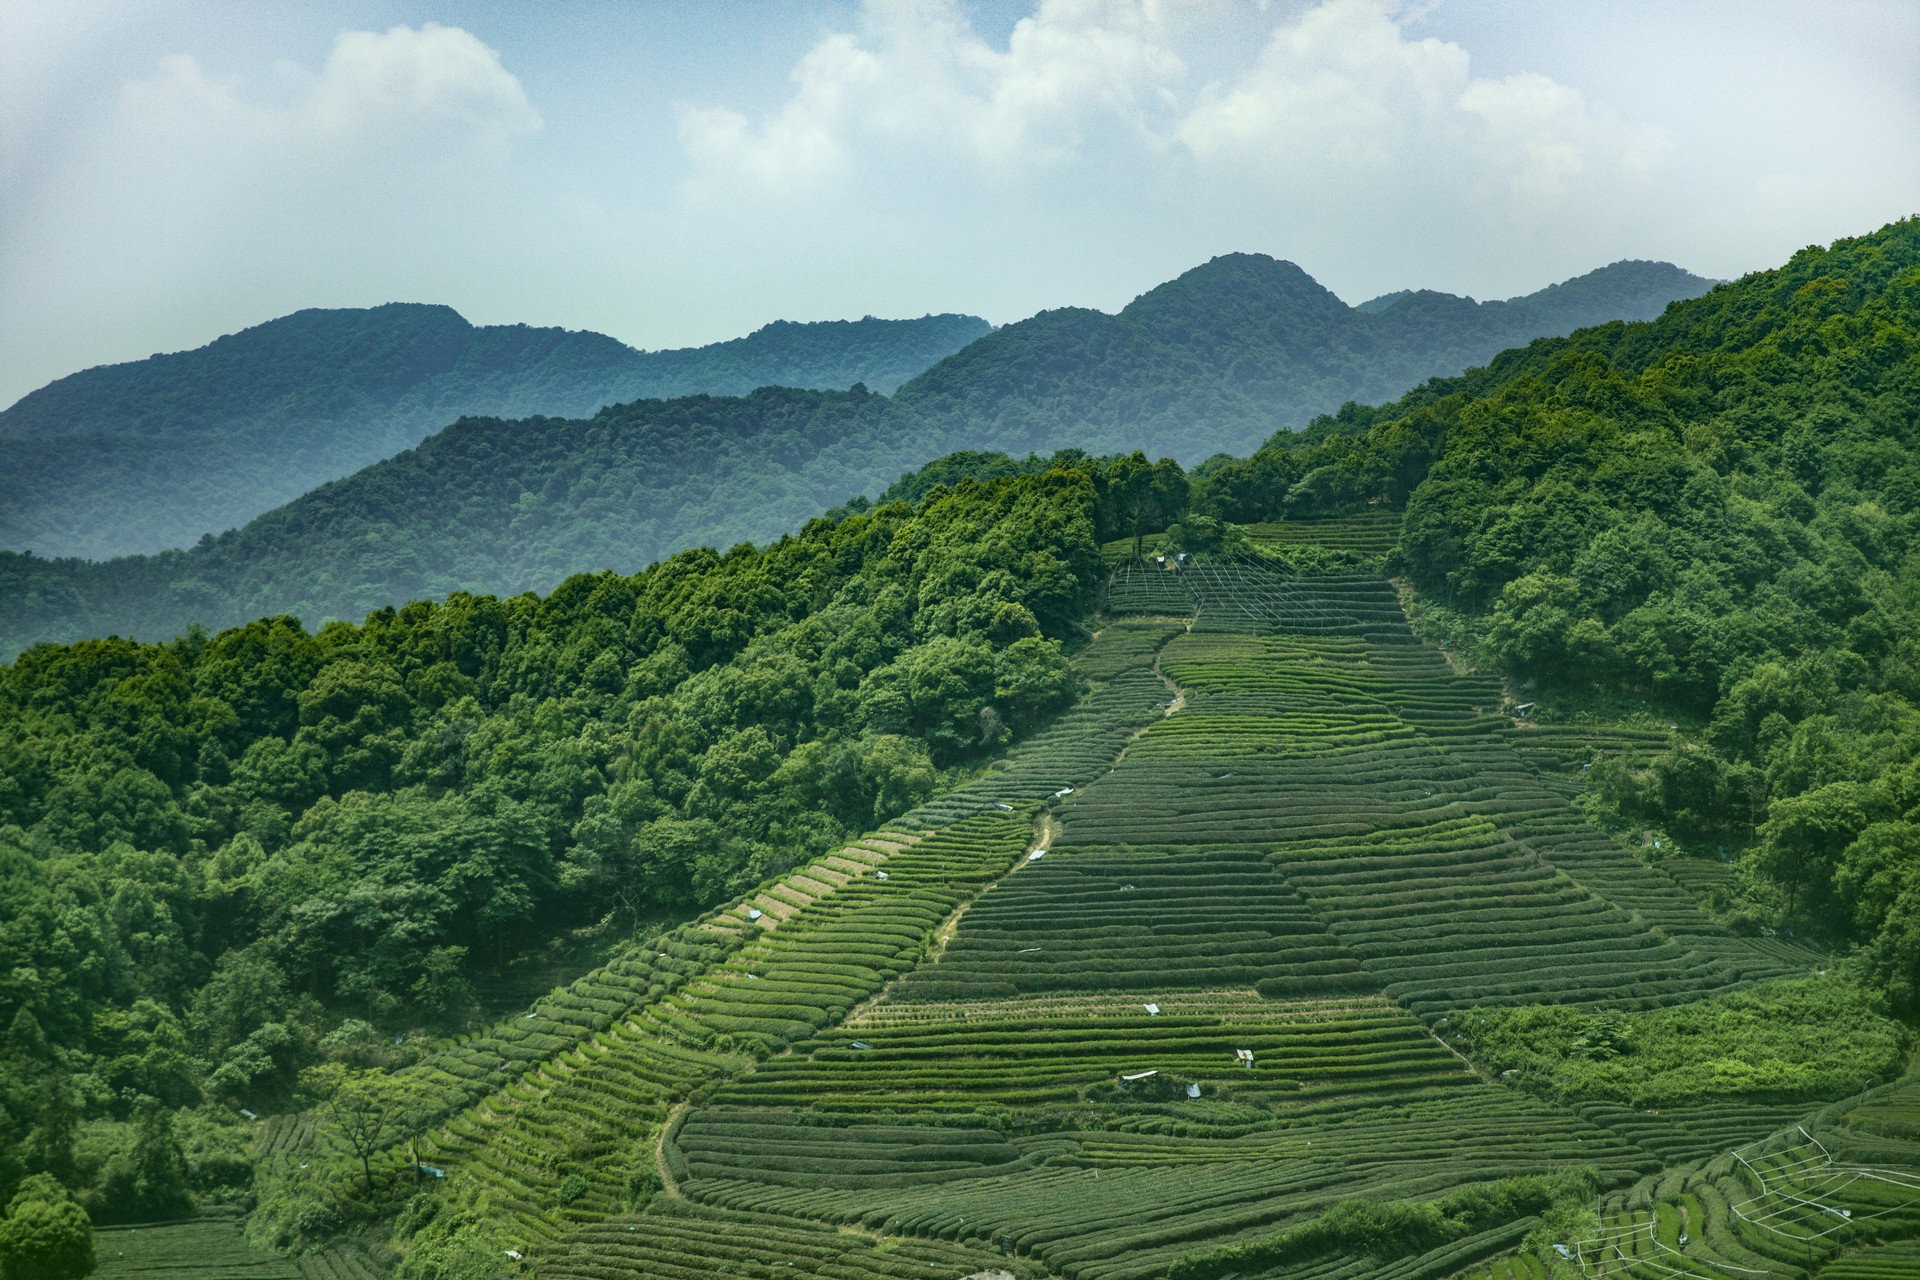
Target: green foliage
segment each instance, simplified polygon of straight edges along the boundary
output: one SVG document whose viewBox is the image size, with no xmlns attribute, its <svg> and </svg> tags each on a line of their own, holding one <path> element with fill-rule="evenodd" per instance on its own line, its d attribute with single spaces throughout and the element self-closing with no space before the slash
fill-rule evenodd
<svg viewBox="0 0 1920 1280">
<path fill-rule="evenodd" d="M 1906 220 L 1868 236 L 1802 251 L 1786 264 L 1673 306 L 1650 324 L 1604 326 L 1512 351 L 1459 378 L 1435 381 L 1380 409 L 1353 408 L 1248 460 L 1212 466 L 1195 490 L 1194 509 L 1232 519 L 1336 513 L 1366 502 L 1407 508 L 1396 564 L 1459 624 L 1450 630 L 1549 708 L 1597 699 L 1660 707 L 1689 730 L 1649 766 L 1604 763 L 1596 775 L 1608 805 L 1696 846 L 1753 847 L 1747 867 L 1764 887 L 1741 910 L 1783 927 L 1869 948 L 1876 977 L 1905 1010 L 1915 1007 L 1912 928 L 1920 898 L 1906 899 L 1920 791 L 1907 779 L 1920 742 L 1915 533 L 1920 517 L 1920 437 L 1920 221 Z"/>
<path fill-rule="evenodd" d="M 1478 1010 L 1452 1016 L 1452 1021 L 1471 1041 L 1474 1054 L 1496 1072 L 1518 1071 L 1521 1086 L 1563 1102 L 1617 1101 L 1638 1108 L 1674 1106 L 1735 1097 L 1767 1101 L 1809 1101 L 1839 1098 L 1901 1073 L 1911 1047 L 1909 1033 L 1879 1011 L 1866 988 L 1837 975 L 1772 983 L 1673 1008 L 1633 1013 L 1589 1013 L 1563 1006 L 1540 1005 Z"/>
<path fill-rule="evenodd" d="M 95 1221 L 121 1222 L 179 1218 L 191 1214 L 194 1205 L 191 1196 L 193 1180 L 184 1151 L 176 1133 L 173 1113 L 154 1104 L 143 1105 L 134 1120 L 132 1144 L 113 1153 L 96 1175 L 83 1200 Z"/>
<path fill-rule="evenodd" d="M 465 1023 L 483 985 L 563 935 L 699 910 L 921 804 L 989 751 L 1034 732 L 1083 689 L 1056 636 L 1089 603 L 1099 572 L 1093 537 L 1099 483 L 1080 470 L 934 489 L 918 513 L 897 504 L 835 523 L 823 520 L 763 551 L 689 552 L 635 575 L 574 578 L 545 599 L 454 597 L 308 633 L 285 617 L 159 646 L 112 640 L 36 648 L 0 672 L 0 930 L 9 958 L 0 993 L 0 1192 L 31 1173 L 50 1172 L 114 1216 L 184 1212 L 187 1192 L 225 1198 L 235 1189 L 226 1141 L 186 1115 L 205 1100 L 263 1112 L 304 1103 L 316 1063 L 378 1072 L 419 1057 L 416 1038 L 394 1045 L 394 1030 Z M 364 1197 L 382 1193 L 375 1153 L 397 1132 L 356 1085 L 334 1099 L 336 1119 L 353 1121 Z M 347 1211 L 320 1198 L 276 1214 L 296 1239 Z M 101 1128 L 77 1165 L 74 1135 L 81 1124 Z"/>
<path fill-rule="evenodd" d="M 1591 1168 L 1556 1175 L 1515 1178 L 1464 1186 L 1435 1201 L 1384 1201 L 1366 1198 L 1347 1199 L 1319 1217 L 1272 1237 L 1220 1247 L 1177 1264 L 1167 1272 L 1169 1280 L 1202 1280 L 1233 1270 L 1250 1270 L 1296 1259 L 1335 1253 L 1364 1254 L 1380 1261 L 1423 1251 L 1472 1234 L 1492 1224 L 1543 1213 L 1557 1206 L 1587 1201 L 1599 1190 L 1600 1180 Z"/>
<path fill-rule="evenodd" d="M 414 1197 L 396 1223 L 396 1238 L 409 1244 L 396 1273 L 404 1280 L 490 1280 L 501 1273 L 506 1249 L 527 1243 L 482 1196 L 474 1206 L 449 1203 L 451 1197 L 423 1194 Z"/>
<path fill-rule="evenodd" d="M 92 1272 L 95 1266 L 93 1231 L 87 1214 L 50 1175 L 40 1174 L 26 1180 L 12 1198 L 0 1227 L 0 1276 L 8 1280 L 78 1280 Z"/>
</svg>

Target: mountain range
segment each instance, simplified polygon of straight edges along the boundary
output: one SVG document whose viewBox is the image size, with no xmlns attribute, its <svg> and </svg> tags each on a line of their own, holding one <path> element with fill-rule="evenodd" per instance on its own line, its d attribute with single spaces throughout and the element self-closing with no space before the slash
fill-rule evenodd
<svg viewBox="0 0 1920 1280">
<path fill-rule="evenodd" d="M 155 638 L 287 612 L 316 623 L 458 590 L 503 594 L 545 589 L 574 572 L 611 567 L 626 572 L 687 546 L 769 541 L 852 495 L 879 493 L 898 475 L 957 449 L 1109 455 L 1140 449 L 1193 464 L 1219 452 L 1243 452 L 1362 395 L 1377 399 L 1488 359 L 1500 349 L 1595 323 L 1644 317 L 1713 284 L 1670 265 L 1625 261 L 1517 300 L 1484 303 L 1422 290 L 1351 308 L 1293 264 L 1257 254 L 1220 256 L 1145 294 L 1116 315 L 1077 309 L 1053 310 L 980 336 L 884 397 L 863 386 L 838 391 L 764 387 L 747 394 L 638 399 L 575 418 L 584 377 L 560 376 L 612 351 L 610 340 L 548 331 L 474 331 L 462 353 L 429 357 L 433 335 L 468 332 L 451 312 L 399 311 L 379 342 L 362 338 L 351 379 L 288 330 L 233 344 L 62 380 L 8 410 L 7 428 L 41 446 L 102 449 L 135 457 L 185 422 L 239 423 L 260 405 L 271 423 L 222 437 L 170 435 L 189 449 L 254 449 L 253 466 L 272 467 L 310 421 L 356 422 L 354 403 L 402 405 L 417 423 L 429 403 L 454 410 L 461 371 L 500 366 L 470 352 L 503 349 L 519 334 L 518 376 L 479 381 L 516 406 L 534 403 L 536 385 L 571 386 L 552 415 L 464 417 L 407 450 L 185 550 L 97 562 L 0 553 L 0 653 L 39 641 L 110 633 Z M 84 416 L 59 404 L 98 406 L 91 421 L 120 423 L 118 439 L 49 436 Z M 287 347 L 286 366 L 235 391 L 270 336 Z M 178 392 L 158 409 L 129 389 L 174 368 Z M 939 317 L 895 324 L 929 326 L 952 342 L 978 321 Z M 318 333 L 339 313 L 306 313 Z"/>
<path fill-rule="evenodd" d="M 520 325 L 474 326 L 447 306 L 396 303 L 365 309 L 303 310 L 190 350 L 81 371 L 40 388 L 0 413 L 0 546 L 96 558 L 183 546 L 242 523 L 307 491 L 416 444 L 432 432 L 466 415 L 588 417 L 606 404 L 698 394 L 743 395 L 763 385 L 845 389 L 860 382 L 883 393 L 991 329 L 977 317 L 950 314 L 911 319 L 772 323 L 743 338 L 693 348 L 643 352 L 600 333 Z"/>
</svg>

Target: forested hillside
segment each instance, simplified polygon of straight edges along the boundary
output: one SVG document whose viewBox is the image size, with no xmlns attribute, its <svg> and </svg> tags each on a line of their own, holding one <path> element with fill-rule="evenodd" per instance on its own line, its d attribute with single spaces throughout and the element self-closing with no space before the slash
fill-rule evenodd
<svg viewBox="0 0 1920 1280">
<path fill-rule="evenodd" d="M 1782 267 L 1723 287 L 1646 325 L 1611 325 L 1511 352 L 1464 378 L 1429 384 L 1399 402 L 1320 424 L 1321 443 L 1302 449 L 1276 446 L 1208 473 L 1197 506 L 1236 522 L 1379 505 L 1406 507 L 1396 562 L 1423 594 L 1427 627 L 1568 717 L 1633 707 L 1676 728 L 1669 747 L 1641 768 L 1601 767 L 1600 796 L 1616 817 L 1715 858 L 1746 852 L 1741 879 L 1726 883 L 1745 919 L 1866 946 L 1876 978 L 1904 1010 L 1920 1001 L 1920 458 L 1920 221 L 1906 220 L 1870 236 L 1803 251 Z"/>
<path fill-rule="evenodd" d="M 391 304 L 370 309 L 306 310 L 222 338 L 202 348 L 78 372 L 31 393 L 0 414 L 0 546 L 58 556 L 101 557 L 190 545 L 401 450 L 464 415 L 590 417 L 603 406 L 641 399 L 703 394 L 742 396 L 761 386 L 844 389 L 860 383 L 883 393 L 989 330 L 985 321 L 965 316 L 770 324 L 747 337 L 696 348 L 642 352 L 598 333 L 520 325 L 475 327 L 447 306 Z"/>
<path fill-rule="evenodd" d="M 460 1030 L 506 963 L 569 936 L 577 948 L 620 938 L 638 922 L 688 915 L 929 799 L 988 752 L 1025 735 L 1079 692 L 1054 635 L 1085 609 L 1097 581 L 1096 520 L 1107 520 L 1104 477 L 1082 470 L 945 492 L 916 512 L 898 505 L 836 524 L 821 521 L 763 551 L 687 552 L 632 576 L 580 576 L 544 599 L 458 596 L 308 633 L 287 617 L 158 646 L 106 640 L 39 650 L 0 671 L 0 925 L 9 974 L 0 991 L 0 1203 L 24 1176 L 45 1172 L 82 1193 L 96 1219 L 177 1216 L 190 1194 L 239 1199 L 252 1182 L 233 1105 L 284 1105 L 307 1067 L 404 1063 L 419 1049 L 386 1045 L 389 1027 Z"/>
<path fill-rule="evenodd" d="M 919 441 L 886 398 L 863 391 L 827 392 L 767 388 L 748 396 L 644 400 L 607 409 L 590 419 L 464 419 L 385 463 L 326 486 L 194 549 L 93 563 L 0 553 L 0 633 L 14 646 L 40 638 L 116 634 L 164 638 L 199 620 L 217 629 L 256 617 L 287 613 L 307 619 L 358 619 L 374 609 L 463 590 L 506 595 L 549 587 L 585 566 L 630 572 L 689 545 L 776 539 L 847 495 L 847 485 L 880 487 L 916 460 Z"/>
<path fill-rule="evenodd" d="M 402 455 L 322 488 L 191 550 L 95 563 L 0 552 L 0 655 L 39 641 L 116 634 L 164 640 L 196 622 L 215 628 L 286 612 L 314 623 L 459 590 L 500 593 L 547 589 L 574 571 L 631 570 L 690 545 L 768 541 L 850 496 L 878 493 L 900 474 L 953 451 L 1038 453 L 1028 467 L 1061 450 L 1119 454 L 1139 448 L 1195 459 L 1229 447 L 1250 449 L 1276 429 L 1363 394 L 1391 394 L 1435 373 L 1454 371 L 1518 340 L 1566 330 L 1582 319 L 1644 314 L 1707 284 L 1664 264 L 1621 263 L 1515 302 L 1481 304 L 1434 293 L 1411 294 L 1374 313 L 1351 310 L 1289 263 L 1234 254 L 1148 293 L 1115 318 L 1095 312 L 1051 312 L 980 339 L 895 396 L 783 392 L 618 404 L 585 419 L 462 420 Z M 504 331 L 606 356 L 605 340 L 553 331 Z M 937 471 L 882 498 L 915 500 L 939 475 Z M 94 441 L 51 441 L 53 451 L 105 447 Z M 1152 402 L 1161 416 L 1150 421 L 1125 406 Z M 265 401 L 291 394 L 270 384 L 255 393 Z M 436 404 L 450 416 L 459 406 L 450 391 Z"/>
<path fill-rule="evenodd" d="M 0 937 L 15 960 L 0 987 L 0 1199 L 0 1254 L 90 1214 L 153 1218 L 224 1201 L 249 1211 L 249 1238 L 325 1275 L 486 1276 L 503 1266 L 563 1278 L 1012 1274 L 1022 1280 L 1851 1279 L 1904 1274 L 1920 1231 L 1920 1084 L 1913 1063 L 1920 920 L 1920 546 L 1920 219 L 1803 254 L 1662 314 L 1537 343 L 1375 409 L 1352 405 L 1243 459 L 950 456 L 894 482 L 920 505 L 851 503 L 764 548 L 699 551 L 505 600 L 461 594 L 307 632 L 286 617 L 158 644 L 96 640 L 31 648 L 0 673 Z M 788 442 L 847 413 L 893 421 L 882 396 L 765 392 L 679 406 L 785 405 Z M 492 1001 L 520 960 L 560 980 L 543 997 Z"/>
</svg>

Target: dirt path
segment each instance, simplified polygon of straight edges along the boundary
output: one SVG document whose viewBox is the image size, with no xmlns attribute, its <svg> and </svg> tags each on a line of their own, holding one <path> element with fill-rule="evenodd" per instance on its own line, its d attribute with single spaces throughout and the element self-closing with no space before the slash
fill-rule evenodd
<svg viewBox="0 0 1920 1280">
<path fill-rule="evenodd" d="M 907 972 L 916 972 L 939 961 L 969 908 L 1000 881 L 1032 863 L 1025 853 L 1006 871 L 956 906 L 932 933 L 926 955 Z M 685 1195 L 667 1167 L 664 1155 L 666 1138 L 675 1120 L 693 1105 L 690 1098 L 673 1105 L 654 1140 L 654 1162 L 663 1187 L 661 1194 L 683 1199 Z M 1026 852 L 1049 850 L 1061 827 L 1049 808 L 1044 807 L 1036 814 Z M 897 983 L 906 976 L 905 972 L 850 1009 L 839 1025 L 846 1027 L 858 1026 L 872 1007 L 885 1000 Z M 1157 652 L 1151 669 L 1173 695 L 1159 718 L 1166 719 L 1186 706 L 1185 692 L 1161 670 Z M 1101 777 L 1117 768 L 1127 749 L 1158 720 L 1134 730 Z M 887 1234 L 858 1226 L 840 1224 L 839 1232 L 887 1239 Z M 775 1057 L 781 1057 L 794 1052 L 790 1046 Z"/>
</svg>

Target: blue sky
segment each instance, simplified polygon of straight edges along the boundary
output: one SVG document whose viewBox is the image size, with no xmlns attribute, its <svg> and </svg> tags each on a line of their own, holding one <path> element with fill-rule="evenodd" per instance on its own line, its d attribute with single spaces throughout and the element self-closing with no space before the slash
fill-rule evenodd
<svg viewBox="0 0 1920 1280">
<path fill-rule="evenodd" d="M 1867 231 L 1920 209 L 1920 11 L 1910 0 L 1617 3 L 1145 0 L 654 3 L 113 3 L 0 0 L 0 404 L 74 369 L 186 347 L 301 307 L 445 301 L 473 320 L 595 328 L 647 349 L 736 337 L 768 321 L 967 311 L 1000 323 L 1068 303 L 1111 309 L 1216 253 L 1247 249 L 1291 259 L 1350 302 L 1406 286 L 1507 297 L 1624 257 L 1665 259 L 1714 277 L 1766 267 L 1803 245 Z"/>
</svg>

